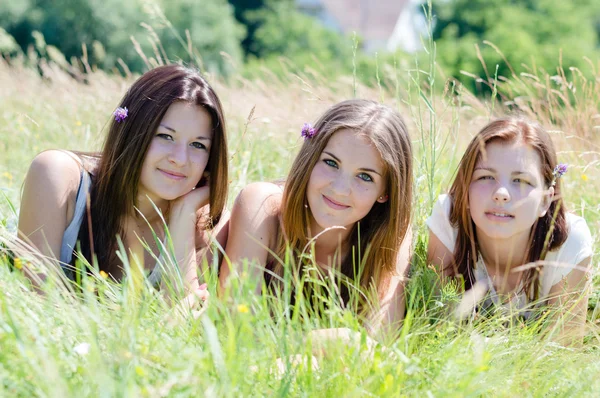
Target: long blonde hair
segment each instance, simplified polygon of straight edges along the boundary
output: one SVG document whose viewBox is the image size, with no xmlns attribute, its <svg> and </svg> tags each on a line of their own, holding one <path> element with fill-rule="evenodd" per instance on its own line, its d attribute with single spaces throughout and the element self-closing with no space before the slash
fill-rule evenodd
<svg viewBox="0 0 600 398">
<path fill-rule="evenodd" d="M 359 262 L 364 265 L 360 278 L 360 290 L 369 289 L 374 285 L 379 295 L 394 272 L 400 247 L 405 237 L 410 224 L 412 203 L 412 149 L 406 126 L 400 115 L 391 109 L 374 101 L 356 99 L 344 101 L 333 106 L 320 117 L 314 126 L 316 133 L 314 137 L 306 139 L 294 161 L 285 184 L 281 207 L 282 230 L 279 236 L 276 253 L 283 259 L 288 248 L 297 256 L 309 242 L 310 209 L 306 205 L 306 192 L 311 173 L 329 140 L 340 129 L 350 129 L 369 139 L 379 153 L 384 163 L 384 178 L 388 200 L 383 203 L 375 202 L 371 210 L 357 225 L 352 232 L 351 242 L 363 257 Z M 284 264 L 276 263 L 273 270 L 276 275 L 283 276 Z M 352 256 L 347 256 L 341 270 L 347 269 L 352 266 Z"/>
</svg>

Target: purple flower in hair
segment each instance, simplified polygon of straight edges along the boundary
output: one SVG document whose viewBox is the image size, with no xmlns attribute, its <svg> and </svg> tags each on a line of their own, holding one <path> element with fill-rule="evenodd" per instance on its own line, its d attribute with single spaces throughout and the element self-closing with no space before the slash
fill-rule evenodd
<svg viewBox="0 0 600 398">
<path fill-rule="evenodd" d="M 557 177 L 562 177 L 567 171 L 568 165 L 563 163 L 560 163 L 554 168 L 553 175 Z"/>
<path fill-rule="evenodd" d="M 316 130 L 312 127 L 310 123 L 304 123 L 301 133 L 301 136 L 306 139 L 308 138 L 312 138 L 317 134 Z"/>
<path fill-rule="evenodd" d="M 553 179 L 551 185 L 551 186 L 555 186 L 556 182 L 557 179 L 562 177 L 567 171 L 568 167 L 568 165 L 563 163 L 559 163 L 554 169 L 552 175 L 553 173 Z"/>
<path fill-rule="evenodd" d="M 128 108 L 126 107 L 118 107 L 113 113 L 113 114 L 115 117 L 115 121 L 120 123 L 121 122 L 125 120 L 128 116 Z"/>
</svg>

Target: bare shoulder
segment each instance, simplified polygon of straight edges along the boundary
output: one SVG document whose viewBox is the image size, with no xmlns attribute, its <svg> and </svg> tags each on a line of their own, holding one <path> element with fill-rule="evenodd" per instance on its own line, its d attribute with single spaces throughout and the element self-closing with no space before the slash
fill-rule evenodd
<svg viewBox="0 0 600 398">
<path fill-rule="evenodd" d="M 270 183 L 259 182 L 248 185 L 240 192 L 236 199 L 230 216 L 226 249 L 227 260 L 222 263 L 219 277 L 222 290 L 226 286 L 232 269 L 243 270 L 242 260 L 247 259 L 259 265 L 252 268 L 252 274 L 259 280 L 264 271 L 264 267 L 267 263 L 270 250 L 274 249 L 279 226 L 278 219 L 283 191 L 281 186 Z M 256 292 L 260 293 L 260 284 L 256 284 Z"/>
<path fill-rule="evenodd" d="M 229 227 L 228 255 L 232 258 L 257 258 L 263 265 L 266 261 L 266 248 L 274 248 L 278 233 L 281 202 L 283 192 L 282 187 L 272 183 L 258 182 L 246 186 L 237 197 L 232 210 Z M 249 238 L 259 245 L 248 245 Z"/>
<path fill-rule="evenodd" d="M 249 215 L 253 214 L 261 219 L 277 217 L 280 209 L 283 192 L 282 186 L 267 182 L 257 182 L 248 185 L 242 190 L 236 199 L 234 206 L 234 212 Z"/>
<path fill-rule="evenodd" d="M 48 150 L 37 155 L 32 162 L 27 175 L 27 180 L 31 179 L 36 180 L 41 179 L 46 183 L 55 184 L 66 189 L 78 189 L 81 170 L 81 164 L 73 153 L 67 151 L 57 150 Z"/>
<path fill-rule="evenodd" d="M 451 273 L 448 266 L 454 262 L 454 253 L 448 249 L 431 229 L 429 229 L 429 236 L 427 257 L 428 263 L 433 265 L 440 275 L 451 276 Z"/>
<path fill-rule="evenodd" d="M 58 259 L 64 232 L 73 217 L 74 205 L 80 179 L 81 167 L 75 155 L 67 151 L 51 150 L 38 154 L 32 162 L 24 182 L 18 228 L 20 237 L 25 238 L 43 253 Z"/>
</svg>

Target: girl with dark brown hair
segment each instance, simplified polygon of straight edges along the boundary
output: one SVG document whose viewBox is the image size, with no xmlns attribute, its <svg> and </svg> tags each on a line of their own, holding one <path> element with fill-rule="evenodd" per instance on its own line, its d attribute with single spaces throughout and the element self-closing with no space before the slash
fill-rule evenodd
<svg viewBox="0 0 600 398">
<path fill-rule="evenodd" d="M 131 260 L 149 272 L 154 283 L 175 282 L 162 279 L 155 260 L 162 254 L 152 232 L 163 242 L 165 233 L 162 216 L 167 221 L 173 247 L 168 257 L 179 268 L 168 274 L 178 274 L 186 292 L 199 291 L 197 253 L 201 259 L 212 256 L 209 250 L 211 235 L 224 243 L 226 231 L 220 222 L 226 201 L 228 176 L 226 132 L 221 104 L 213 89 L 197 71 L 178 65 L 168 65 L 153 69 L 141 76 L 128 90 L 114 114 L 102 151 L 98 153 L 83 153 L 54 150 L 45 151 L 35 158 L 25 180 L 18 226 L 20 237 L 31 244 L 42 254 L 57 261 L 69 277 L 73 277 L 73 252 L 79 240 L 83 254 L 90 264 L 97 263 L 100 270 L 117 280 L 123 277 L 123 264 L 117 256 L 117 235 L 121 238 Z M 28 269 L 27 274 L 33 278 L 35 272 Z"/>
<path fill-rule="evenodd" d="M 260 293 L 264 279 L 268 288 L 278 289 L 285 272 L 301 277 L 304 269 L 303 258 L 307 253 L 322 275 L 340 276 L 358 289 L 360 298 L 357 303 L 350 303 L 348 289 L 340 288 L 340 302 L 360 315 L 373 333 L 379 333 L 382 329 L 397 330 L 404 314 L 404 284 L 409 265 L 410 229 L 412 198 L 412 149 L 406 126 L 398 113 L 374 101 L 350 100 L 335 104 L 319 118 L 314 127 L 305 124 L 302 134 L 305 140 L 283 186 L 271 183 L 254 183 L 242 190 L 233 207 L 226 250 L 227 259 L 223 263 L 220 274 L 221 287 L 226 289 L 229 279 L 241 272 L 244 259 L 253 263 L 251 270 L 257 281 L 256 293 Z M 285 264 L 286 253 L 293 257 Z M 297 269 L 283 269 L 291 265 Z"/>
<path fill-rule="evenodd" d="M 587 281 L 592 252 L 592 241 L 590 232 L 584 219 L 566 211 L 561 194 L 561 177 L 566 171 L 566 165 L 558 164 L 555 149 L 549 134 L 537 123 L 518 117 L 508 117 L 491 122 L 476 135 L 468 146 L 460 162 L 456 176 L 448 195 L 441 195 L 427 222 L 430 232 L 428 253 L 429 261 L 438 267 L 444 281 L 449 277 L 460 277 L 467 291 L 477 284 L 482 292 L 488 292 L 480 307 L 510 309 L 528 319 L 535 305 L 546 304 L 570 316 L 563 332 L 581 336 L 587 309 Z"/>
</svg>

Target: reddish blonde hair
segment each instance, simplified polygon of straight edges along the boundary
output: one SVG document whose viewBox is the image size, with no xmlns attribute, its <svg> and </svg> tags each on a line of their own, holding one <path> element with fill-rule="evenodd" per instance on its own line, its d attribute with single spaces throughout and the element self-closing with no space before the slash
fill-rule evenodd
<svg viewBox="0 0 600 398">
<path fill-rule="evenodd" d="M 558 161 L 553 143 L 548 133 L 540 124 L 520 117 L 507 117 L 493 121 L 484 127 L 470 142 L 459 164 L 456 176 L 449 192 L 452 202 L 450 221 L 458 230 L 457 240 L 454 252 L 454 261 L 446 272 L 453 276 L 461 276 L 465 283 L 465 289 L 469 289 L 474 282 L 473 270 L 477 260 L 478 246 L 475 227 L 468 208 L 469 188 L 475 166 L 485 151 L 487 144 L 494 141 L 505 142 L 523 142 L 537 151 L 541 161 L 541 174 L 546 187 L 550 187 L 553 179 L 553 171 Z M 555 198 L 544 216 L 537 219 L 532 228 L 529 238 L 528 262 L 534 262 L 545 259 L 547 251 L 556 249 L 564 243 L 568 234 L 565 209 L 561 196 L 561 184 L 558 178 L 554 187 Z M 527 270 L 524 277 L 524 290 L 530 298 L 537 299 L 539 295 L 539 279 L 543 266 Z"/>
</svg>

